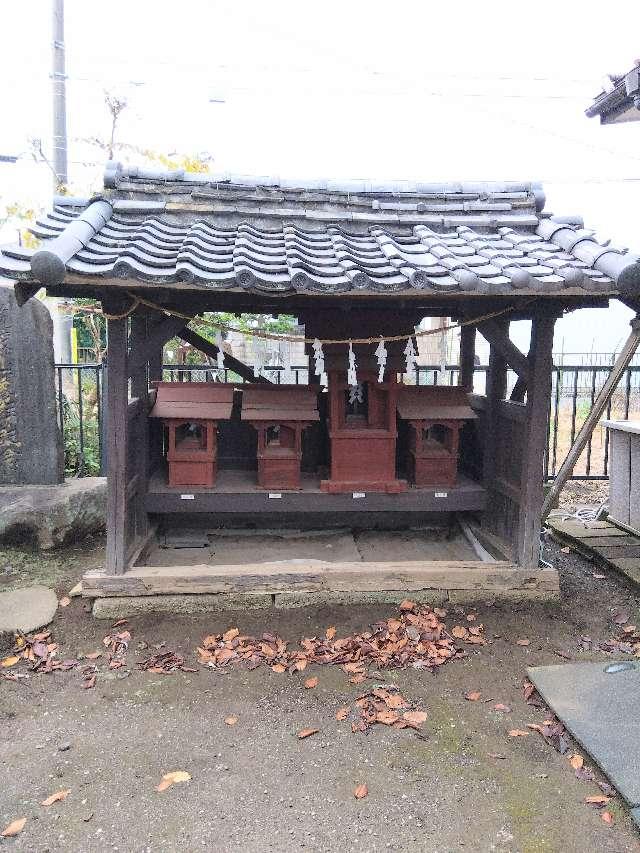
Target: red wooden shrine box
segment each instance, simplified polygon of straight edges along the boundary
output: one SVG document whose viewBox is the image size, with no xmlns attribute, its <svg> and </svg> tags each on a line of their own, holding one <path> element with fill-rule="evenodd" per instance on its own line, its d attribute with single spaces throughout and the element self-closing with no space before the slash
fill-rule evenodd
<svg viewBox="0 0 640 853">
<path fill-rule="evenodd" d="M 399 417 L 409 423 L 410 432 L 406 460 L 407 471 L 410 481 L 417 486 L 455 486 L 457 478 L 459 447 L 459 433 L 465 422 L 476 417 L 468 402 L 467 394 L 464 388 L 455 386 L 400 386 L 397 406 Z"/>
<path fill-rule="evenodd" d="M 254 427 L 258 435 L 257 457 L 259 486 L 267 490 L 299 489 L 302 452 L 302 432 L 310 424 L 319 420 L 317 405 L 317 390 L 306 386 L 268 386 L 254 387 L 245 384 L 242 389 L 242 406 L 241 419 Z"/>
<path fill-rule="evenodd" d="M 321 482 L 321 490 L 333 493 L 362 491 L 401 492 L 407 488 L 407 482 L 396 478 L 396 407 L 398 387 L 395 372 L 390 372 L 384 383 L 378 383 L 377 371 L 364 370 L 358 371 L 359 395 L 354 399 L 344 371 L 328 370 L 329 414 L 329 429 L 331 460 L 330 478 Z"/>
<path fill-rule="evenodd" d="M 214 487 L 216 476 L 217 446 L 217 421 L 230 419 L 233 404 L 234 386 L 211 383 L 196 383 L 160 382 L 156 384 L 156 400 L 149 417 L 161 418 L 168 431 L 167 454 L 170 486 L 195 486 Z"/>
</svg>

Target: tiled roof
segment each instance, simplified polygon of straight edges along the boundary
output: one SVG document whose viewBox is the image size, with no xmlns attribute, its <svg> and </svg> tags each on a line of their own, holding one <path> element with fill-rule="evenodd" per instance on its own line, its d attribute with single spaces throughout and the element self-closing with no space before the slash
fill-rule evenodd
<svg viewBox="0 0 640 853">
<path fill-rule="evenodd" d="M 636 65 L 633 69 L 623 76 L 613 78 L 610 89 L 599 94 L 585 112 L 588 117 L 599 116 L 602 124 L 617 123 L 640 120 L 640 65 Z"/>
<path fill-rule="evenodd" d="M 300 181 L 148 171 L 108 163 L 104 196 L 89 200 L 58 198 L 54 210 L 31 230 L 44 241 L 41 248 L 3 247 L 0 256 L 0 272 L 18 280 L 53 285 L 69 280 L 95 286 L 109 286 L 116 279 L 153 283 L 169 289 L 175 281 L 198 290 L 246 290 L 277 294 L 294 292 L 327 294 L 366 291 L 378 294 L 422 291 L 438 293 L 605 294 L 640 285 L 639 256 L 597 241 L 593 231 L 583 229 L 581 219 L 545 216 L 543 190 L 536 184 L 449 184 Z"/>
</svg>

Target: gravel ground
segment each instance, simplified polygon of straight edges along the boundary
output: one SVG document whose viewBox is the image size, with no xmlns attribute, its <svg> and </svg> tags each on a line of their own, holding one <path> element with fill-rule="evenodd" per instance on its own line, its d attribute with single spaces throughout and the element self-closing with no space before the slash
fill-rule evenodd
<svg viewBox="0 0 640 853">
<path fill-rule="evenodd" d="M 587 634 L 596 642 L 612 636 L 611 610 L 622 605 L 638 618 L 638 595 L 615 574 L 598 580 L 590 563 L 551 544 L 545 554 L 562 572 L 562 605 L 478 605 L 473 610 L 491 642 L 431 674 L 416 670 L 372 674 L 373 683 L 393 684 L 429 714 L 421 734 L 379 726 L 353 735 L 348 722 L 336 722 L 335 711 L 364 691 L 337 668 L 310 666 L 302 675 L 279 675 L 266 668 L 157 675 L 136 669 L 138 643 L 163 644 L 191 659 L 203 634 L 220 632 L 235 624 L 246 633 L 276 632 L 294 643 L 334 625 L 341 636 L 395 613 L 393 606 L 343 607 L 186 617 L 150 616 L 129 621 L 133 637 L 126 671 L 101 672 L 95 689 L 83 690 L 78 672 L 33 675 L 18 682 L 0 681 L 0 767 L 0 828 L 18 817 L 28 818 L 20 837 L 0 840 L 0 849 L 20 851 L 244 851 L 494 851 L 532 853 L 591 851 L 610 853 L 640 850 L 638 836 L 623 805 L 617 799 L 608 805 L 615 822 L 609 827 L 582 799 L 599 791 L 595 784 L 577 780 L 568 762 L 537 734 L 509 739 L 506 731 L 544 720 L 545 712 L 524 704 L 521 686 L 527 665 L 559 664 L 558 650 L 575 661 L 605 659 L 602 653 L 580 651 L 578 639 Z M 62 596 L 88 566 L 100 564 L 102 542 L 95 542 L 47 557 L 17 550 L 0 553 L 0 589 L 25 583 L 30 576 L 52 584 Z M 51 628 L 66 657 L 99 649 L 109 626 L 92 618 L 84 601 L 75 598 L 56 618 Z M 193 779 L 159 794 L 154 789 L 164 772 L 186 770 Z M 72 791 L 65 800 L 45 809 L 40 802 L 60 788 Z M 356 801 L 352 790 L 362 782 L 370 789 L 367 798 Z M 308 726 L 321 730 L 302 742 L 295 733 Z M 464 621 L 466 615 L 451 608 L 447 624 Z M 482 690 L 481 701 L 465 701 L 465 691 Z M 303 680 L 317 674 L 319 686 L 305 691 Z M 235 727 L 224 725 L 225 716 L 238 716 Z M 510 706 L 510 713 L 494 710 L 496 702 Z M 529 646 L 515 644 L 526 636 Z"/>
</svg>

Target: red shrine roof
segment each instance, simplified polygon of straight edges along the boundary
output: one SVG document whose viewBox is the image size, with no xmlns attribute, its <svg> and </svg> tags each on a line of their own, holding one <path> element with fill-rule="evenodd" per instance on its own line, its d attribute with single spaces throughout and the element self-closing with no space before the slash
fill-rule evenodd
<svg viewBox="0 0 640 853">
<path fill-rule="evenodd" d="M 149 416 L 166 419 L 225 420 L 230 419 L 233 404 L 234 392 L 234 386 L 210 383 L 192 383 L 160 382 L 155 385 L 157 391 L 156 400 Z"/>
<path fill-rule="evenodd" d="M 462 420 L 475 419 L 477 416 L 470 406 L 468 400 L 468 396 L 465 390 L 458 386 L 416 386 L 400 385 L 398 393 L 397 410 L 402 420 Z"/>
<path fill-rule="evenodd" d="M 248 385 L 242 385 L 242 403 L 241 418 L 245 421 L 276 421 L 283 422 L 287 421 L 310 422 L 319 420 L 319 414 L 317 408 L 317 399 L 318 387 L 296 386 L 267 386 L 255 387 Z"/>
<path fill-rule="evenodd" d="M 246 291 L 278 296 L 296 293 L 318 295 L 370 293 L 380 296 L 444 294 L 594 297 L 640 290 L 639 255 L 601 240 L 575 216 L 554 216 L 544 211 L 545 197 L 538 183 L 452 183 L 279 180 L 275 178 L 154 171 L 108 162 L 103 194 L 90 200 L 58 197 L 52 211 L 31 229 L 44 242 L 39 249 L 5 245 L 0 252 L 0 273 L 28 284 L 49 286 L 84 285 L 92 289 L 151 287 L 160 291 Z"/>
</svg>

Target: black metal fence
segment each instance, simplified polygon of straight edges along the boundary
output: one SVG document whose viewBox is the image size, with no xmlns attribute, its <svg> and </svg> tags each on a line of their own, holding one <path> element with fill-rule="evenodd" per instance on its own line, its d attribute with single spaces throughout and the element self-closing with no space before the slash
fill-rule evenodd
<svg viewBox="0 0 640 853">
<path fill-rule="evenodd" d="M 56 384 L 59 422 L 65 450 L 65 467 L 67 476 L 85 476 L 103 473 L 103 395 L 107 370 L 100 364 L 56 364 Z M 547 479 L 553 479 L 611 369 L 610 365 L 555 365 L 553 370 L 547 453 L 545 462 Z M 609 439 L 607 430 L 598 425 L 574 470 L 574 479 L 591 480 L 607 480 L 609 473 Z M 632 365 L 625 372 L 607 408 L 606 417 L 611 419 L 626 418 L 640 412 L 640 365 Z M 163 368 L 163 380 L 168 381 L 218 381 L 242 383 L 243 379 L 230 369 L 219 370 L 212 364 L 182 365 L 166 364 Z M 415 380 L 418 385 L 457 384 L 459 370 L 457 365 L 418 365 Z M 307 384 L 308 368 L 302 365 L 267 365 L 262 368 L 262 373 L 277 384 Z M 487 365 L 476 366 L 474 377 L 474 392 L 481 394 L 485 392 Z M 509 392 L 517 380 L 515 374 L 509 370 L 507 385 Z"/>
</svg>

